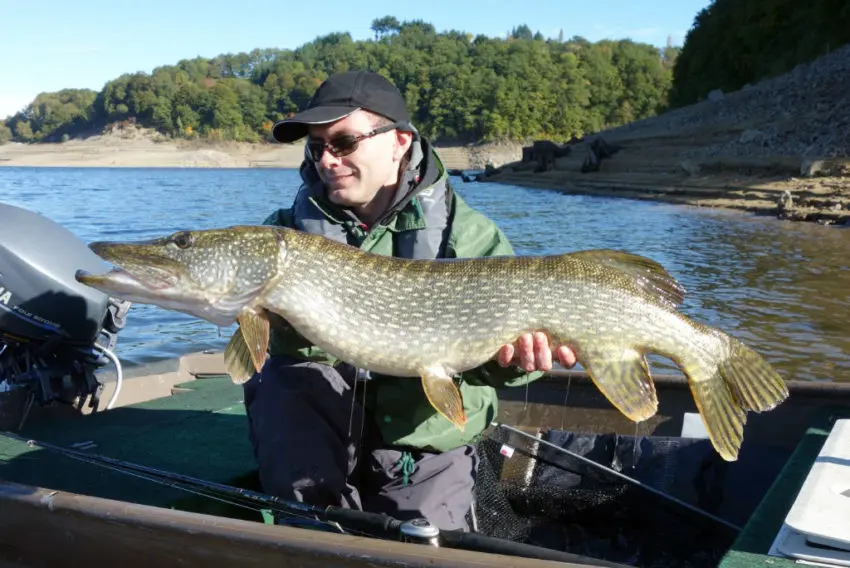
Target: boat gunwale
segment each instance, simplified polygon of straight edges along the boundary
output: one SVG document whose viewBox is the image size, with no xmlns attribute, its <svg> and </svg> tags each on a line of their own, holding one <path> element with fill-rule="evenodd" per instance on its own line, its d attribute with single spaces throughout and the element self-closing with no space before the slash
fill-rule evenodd
<svg viewBox="0 0 850 568">
<path fill-rule="evenodd" d="M 327 566 L 331 561 L 338 566 L 380 566 L 481 568 L 485 566 L 512 567 L 517 565 L 517 558 L 498 554 L 412 544 L 396 541 L 315 531 L 125 502 L 25 485 L 0 480 L 0 502 L 4 513 L 0 518 L 0 560 L 34 562 L 26 557 L 10 558 L 9 554 L 33 538 L 46 542 L 75 542 L 75 549 L 84 554 L 94 552 L 79 544 L 98 537 L 107 542 L 102 548 L 115 548 L 109 552 L 101 550 L 98 556 L 99 563 L 108 560 L 100 555 L 111 553 L 124 565 L 145 565 L 149 559 L 138 558 L 138 564 L 133 561 L 133 555 L 122 546 L 118 535 L 137 540 L 139 547 L 170 548 L 183 554 L 159 565 L 192 566 L 192 557 L 208 566 L 227 565 L 224 558 L 210 562 L 216 546 L 223 546 L 249 565 L 270 565 Z M 522 557 L 522 565 L 531 568 L 578 568 L 598 565 L 557 562 Z M 55 550 L 25 548 L 40 557 L 35 566 L 47 558 L 53 566 L 57 558 Z M 80 558 L 68 552 L 59 565 L 80 565 Z"/>
</svg>

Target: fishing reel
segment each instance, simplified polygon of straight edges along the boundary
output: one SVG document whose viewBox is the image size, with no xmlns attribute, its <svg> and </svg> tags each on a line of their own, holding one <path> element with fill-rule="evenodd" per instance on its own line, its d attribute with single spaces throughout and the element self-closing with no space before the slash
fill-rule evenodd
<svg viewBox="0 0 850 568">
<path fill-rule="evenodd" d="M 400 540 L 404 542 L 429 545 L 434 546 L 440 546 L 440 529 L 425 518 L 417 518 L 400 523 L 399 530 Z"/>
</svg>

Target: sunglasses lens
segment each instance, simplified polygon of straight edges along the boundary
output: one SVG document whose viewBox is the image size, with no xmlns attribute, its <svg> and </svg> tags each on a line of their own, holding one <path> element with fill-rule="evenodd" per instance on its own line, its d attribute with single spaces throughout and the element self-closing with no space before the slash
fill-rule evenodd
<svg viewBox="0 0 850 568">
<path fill-rule="evenodd" d="M 358 147 L 358 140 L 352 136 L 341 136 L 330 141 L 329 146 L 331 146 L 333 154 L 338 157 L 347 155 L 353 152 Z"/>
<path fill-rule="evenodd" d="M 307 149 L 312 159 L 316 162 L 320 161 L 326 148 L 330 151 L 333 156 L 340 157 L 350 154 L 358 148 L 359 142 L 358 136 L 344 135 L 331 140 L 326 144 L 320 141 L 311 141 L 307 143 Z"/>
<path fill-rule="evenodd" d="M 318 162 L 321 158 L 324 151 L 324 143 L 319 141 L 315 142 L 308 142 L 307 149 L 313 161 Z"/>
</svg>

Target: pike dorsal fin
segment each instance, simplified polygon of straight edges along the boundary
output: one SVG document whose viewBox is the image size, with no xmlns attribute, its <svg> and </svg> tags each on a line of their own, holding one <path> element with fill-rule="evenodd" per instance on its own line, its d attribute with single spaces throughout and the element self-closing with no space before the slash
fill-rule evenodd
<svg viewBox="0 0 850 568">
<path fill-rule="evenodd" d="M 640 287 L 652 297 L 673 308 L 678 307 L 684 299 L 685 289 L 661 264 L 649 258 L 631 253 L 609 249 L 599 249 L 570 253 L 570 256 L 588 262 L 600 264 L 633 276 Z"/>
</svg>

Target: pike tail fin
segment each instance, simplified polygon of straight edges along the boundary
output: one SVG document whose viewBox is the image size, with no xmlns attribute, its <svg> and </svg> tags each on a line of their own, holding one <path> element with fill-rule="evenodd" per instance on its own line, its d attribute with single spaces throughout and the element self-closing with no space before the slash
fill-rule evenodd
<svg viewBox="0 0 850 568">
<path fill-rule="evenodd" d="M 714 369 L 684 365 L 680 367 L 688 379 L 693 397 L 713 445 L 724 460 L 736 461 L 742 443 L 747 411 L 763 412 L 773 409 L 788 397 L 787 386 L 779 374 L 757 353 L 736 339 L 715 330 L 711 330 L 725 345 L 722 359 Z"/>
</svg>

